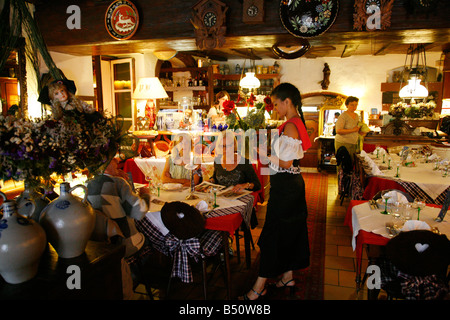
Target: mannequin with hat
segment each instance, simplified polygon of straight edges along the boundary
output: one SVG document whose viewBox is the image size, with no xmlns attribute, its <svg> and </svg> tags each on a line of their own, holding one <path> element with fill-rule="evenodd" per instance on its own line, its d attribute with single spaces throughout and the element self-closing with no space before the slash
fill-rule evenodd
<svg viewBox="0 0 450 320">
<path fill-rule="evenodd" d="M 75 96 L 76 88 L 74 81 L 66 79 L 54 81 L 47 86 L 43 88 L 39 96 L 38 101 L 51 106 L 52 116 L 56 119 L 60 119 L 63 115 L 65 111 L 72 111 L 91 114 L 95 112 L 95 108 L 79 98 Z"/>
</svg>

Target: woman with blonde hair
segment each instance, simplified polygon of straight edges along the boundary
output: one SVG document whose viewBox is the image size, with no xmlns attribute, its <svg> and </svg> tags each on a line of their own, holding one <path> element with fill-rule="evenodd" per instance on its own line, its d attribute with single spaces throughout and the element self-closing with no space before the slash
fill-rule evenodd
<svg viewBox="0 0 450 320">
<path fill-rule="evenodd" d="M 75 83 L 70 80 L 65 79 L 63 80 L 58 80 L 54 81 L 47 86 L 41 91 L 38 101 L 51 106 L 52 117 L 56 119 L 60 119 L 63 115 L 65 111 L 73 111 L 81 113 L 86 113 L 91 114 L 95 112 L 95 108 L 89 104 L 79 98 L 75 96 L 76 88 Z"/>
</svg>

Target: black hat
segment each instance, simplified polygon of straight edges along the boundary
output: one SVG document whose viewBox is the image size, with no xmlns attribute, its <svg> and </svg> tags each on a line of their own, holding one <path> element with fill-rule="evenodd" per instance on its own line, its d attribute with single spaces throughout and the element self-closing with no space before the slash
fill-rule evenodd
<svg viewBox="0 0 450 320">
<path fill-rule="evenodd" d="M 177 238 L 183 240 L 198 236 L 204 229 L 205 224 L 205 220 L 200 211 L 193 206 L 179 201 L 165 203 L 161 210 L 161 217 L 164 224 L 169 231 Z"/>
<path fill-rule="evenodd" d="M 66 79 L 61 79 L 63 80 L 56 80 L 51 83 L 51 84 L 56 83 L 60 83 L 66 86 L 67 90 L 73 94 L 75 94 L 77 89 L 74 81 Z M 41 91 L 38 98 L 38 101 L 44 104 L 50 105 L 51 103 L 49 95 L 48 86 L 47 84 Z"/>
</svg>

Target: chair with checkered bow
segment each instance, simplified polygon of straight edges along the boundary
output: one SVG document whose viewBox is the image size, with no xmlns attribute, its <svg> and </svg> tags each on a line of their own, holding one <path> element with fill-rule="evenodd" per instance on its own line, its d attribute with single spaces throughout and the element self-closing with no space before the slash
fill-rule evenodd
<svg viewBox="0 0 450 320">
<path fill-rule="evenodd" d="M 206 260 L 209 257 L 216 256 L 221 253 L 222 245 L 222 236 L 220 231 L 208 230 L 205 229 L 205 219 L 197 208 L 183 202 L 175 201 L 165 203 L 161 210 L 161 220 L 169 231 L 164 240 L 164 249 L 167 255 L 171 257 L 173 261 L 171 273 L 167 288 L 166 296 L 169 296 L 172 278 L 178 278 L 184 283 L 189 283 L 193 282 L 193 277 L 191 265 L 191 261 L 201 262 L 202 266 L 202 277 L 204 297 L 207 300 L 207 283 Z"/>
</svg>

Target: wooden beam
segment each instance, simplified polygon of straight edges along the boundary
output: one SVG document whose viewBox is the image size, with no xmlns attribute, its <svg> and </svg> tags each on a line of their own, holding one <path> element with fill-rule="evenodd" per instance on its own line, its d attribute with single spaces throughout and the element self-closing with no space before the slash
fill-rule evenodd
<svg viewBox="0 0 450 320">
<path fill-rule="evenodd" d="M 93 56 L 95 72 L 96 80 L 96 86 L 97 90 L 96 94 L 98 110 L 99 112 L 103 112 L 104 108 L 103 103 L 103 96 L 102 83 L 101 60 L 102 60 L 101 56 Z"/>
<path fill-rule="evenodd" d="M 348 57 L 352 55 L 357 49 L 360 46 L 358 45 L 345 45 L 345 47 L 341 55 L 341 58 Z"/>
<path fill-rule="evenodd" d="M 238 49 L 232 49 L 230 50 L 241 56 L 247 59 L 256 60 L 262 60 L 262 58 L 258 56 L 255 55 L 251 49 L 250 50 Z"/>
<path fill-rule="evenodd" d="M 392 45 L 392 42 L 387 42 L 389 43 L 386 43 L 378 50 L 373 54 L 374 56 L 386 54 L 386 50 Z"/>
</svg>

